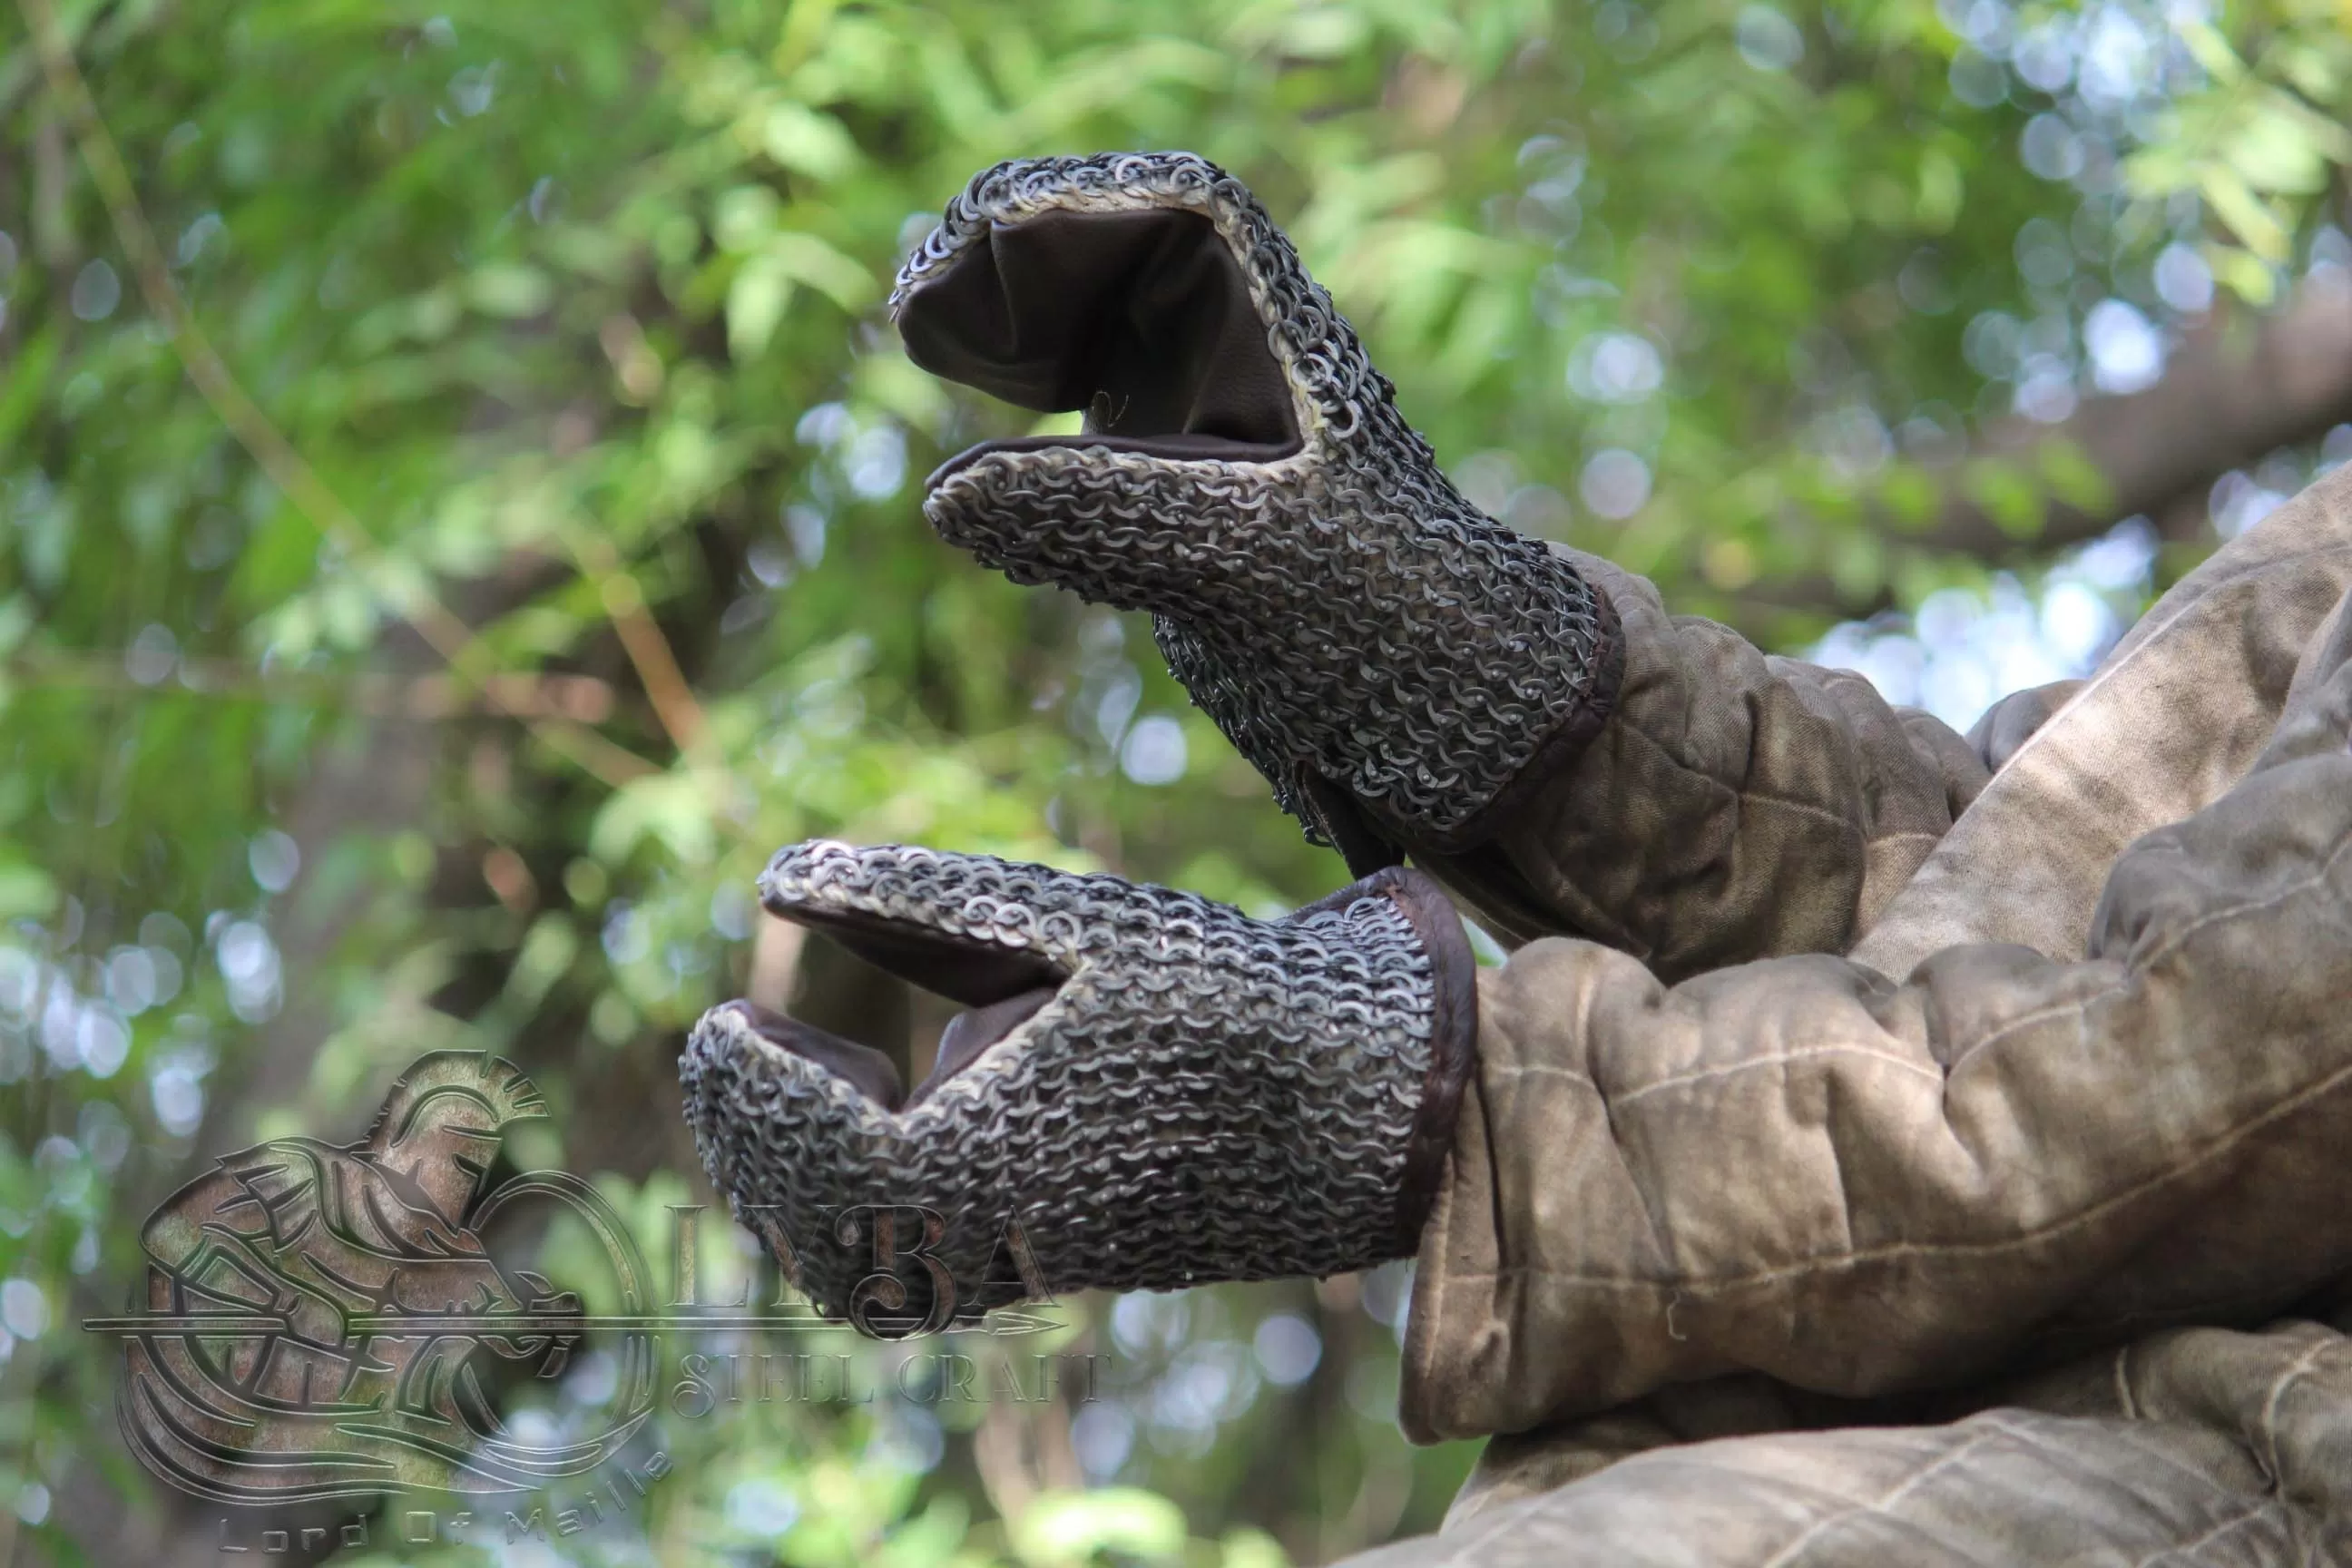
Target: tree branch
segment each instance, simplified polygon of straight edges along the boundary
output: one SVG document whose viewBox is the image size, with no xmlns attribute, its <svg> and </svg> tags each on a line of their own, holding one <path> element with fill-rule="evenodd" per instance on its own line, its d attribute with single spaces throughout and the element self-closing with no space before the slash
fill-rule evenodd
<svg viewBox="0 0 2352 1568">
<path fill-rule="evenodd" d="M 1986 431 L 1981 448 L 1990 455 L 2023 454 L 2053 437 L 2073 441 L 2108 481 L 2108 505 L 2090 510 L 2053 504 L 2037 543 L 2044 547 L 2089 539 L 2126 516 L 2157 513 L 2181 497 L 2208 489 L 2220 476 L 2284 447 L 2314 439 L 2352 416 L 2352 280 L 2331 269 L 2309 278 L 2280 312 L 2262 321 L 2218 315 L 2186 340 L 2156 385 L 2136 395 L 2093 397 L 2054 429 L 2011 416 Z M 2015 549 L 2015 542 L 1972 500 L 1950 497 L 1925 542 L 1935 548 L 1992 556 Z"/>
<path fill-rule="evenodd" d="M 2124 518 L 2147 514 L 2171 537 L 2185 521 L 2202 523 L 2206 492 L 2221 476 L 2285 447 L 2309 442 L 2352 416 L 2352 279 L 2329 269 L 2310 277 L 2278 312 L 2262 317 L 2218 311 L 2179 345 L 2160 382 L 2138 394 L 2095 396 L 2054 426 L 2011 416 L 1993 422 L 1978 435 L 1972 456 L 2026 461 L 2045 443 L 2067 441 L 2084 455 L 2106 482 L 2105 504 L 2085 508 L 2051 500 L 2038 532 L 2026 539 L 2009 531 L 1955 479 L 1934 519 L 1923 531 L 1891 535 L 1906 549 L 1998 562 L 2047 552 L 2095 538 Z M 1740 597 L 1765 616 L 1798 612 L 1861 616 L 1889 607 L 1888 595 L 1857 603 L 1822 575 L 1761 585 Z"/>
</svg>

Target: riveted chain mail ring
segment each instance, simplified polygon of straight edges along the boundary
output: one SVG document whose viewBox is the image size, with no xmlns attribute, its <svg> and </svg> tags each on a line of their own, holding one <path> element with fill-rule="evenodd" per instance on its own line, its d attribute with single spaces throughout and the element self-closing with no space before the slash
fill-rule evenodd
<svg viewBox="0 0 2352 1568">
<path fill-rule="evenodd" d="M 1391 387 L 1251 193 L 1215 165 L 1191 154 L 1150 153 L 1009 162 L 978 175 L 903 268 L 892 301 L 896 315 L 992 233 L 1054 213 L 1113 214 L 1176 207 L 1205 216 L 1235 256 L 1297 411 L 1297 449 L 1266 458 L 1171 458 L 1088 437 L 984 446 L 940 471 L 924 511 L 941 536 L 1022 583 L 1057 583 L 1098 604 L 1155 611 L 1158 639 L 1173 672 L 1319 842 L 1333 835 L 1318 803 L 1317 778 L 1339 785 L 1393 837 L 1446 851 L 1488 837 L 1523 789 L 1580 752 L 1611 710 L 1622 654 L 1612 609 L 1563 558 L 1481 514 L 1440 473 L 1428 445 L 1396 412 Z"/>
<path fill-rule="evenodd" d="M 780 852 L 761 882 L 770 910 L 827 930 L 893 933 L 902 958 L 914 943 L 1066 975 L 1039 1010 L 974 1058 L 895 1110 L 768 1033 L 737 1003 L 713 1009 L 696 1026 L 681 1067 L 687 1110 L 706 1169 L 742 1215 L 769 1205 L 796 1248 L 801 1287 L 828 1313 L 845 1314 L 871 1256 L 819 1235 L 830 1216 L 865 1205 L 920 1205 L 947 1221 L 929 1253 L 948 1266 L 966 1302 L 990 1266 L 1007 1218 L 1016 1218 L 1051 1289 L 1160 1287 L 1350 1270 L 1412 1252 L 1431 1202 L 1473 1046 L 1475 966 L 1442 894 L 1419 873 L 1391 870 L 1284 920 L 1262 921 L 1188 893 L 975 856 L 815 841 Z"/>
</svg>

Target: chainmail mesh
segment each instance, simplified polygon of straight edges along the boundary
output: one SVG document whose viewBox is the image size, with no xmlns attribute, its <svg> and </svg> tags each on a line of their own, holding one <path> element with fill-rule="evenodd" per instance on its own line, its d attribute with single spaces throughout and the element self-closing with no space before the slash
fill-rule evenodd
<svg viewBox="0 0 2352 1568">
<path fill-rule="evenodd" d="M 1295 400 L 1302 449 L 1269 462 L 1167 458 L 1094 446 L 982 452 L 954 469 L 927 497 L 925 513 L 941 536 L 1021 583 L 1057 583 L 1098 604 L 1155 612 L 1158 640 L 1174 675 L 1273 786 L 1279 804 L 1321 837 L 1296 775 L 1305 763 L 1406 832 L 1441 841 L 1461 833 L 1591 697 L 1602 633 L 1593 592 L 1565 559 L 1481 514 L 1442 475 L 1426 443 L 1396 412 L 1392 388 L 1250 192 L 1216 166 L 1187 153 L 1012 161 L 977 176 L 900 272 L 893 309 L 990 231 L 1052 209 L 1108 212 L 1175 206 L 1202 213 L 1234 250 Z"/>
<path fill-rule="evenodd" d="M 966 1299 L 990 1265 L 1005 1220 L 1015 1215 L 1051 1288 L 1147 1288 L 1350 1270 L 1399 1255 L 1399 1178 L 1432 1056 L 1433 961 L 1395 901 L 1381 895 L 1287 921 L 1263 921 L 1191 894 L 974 856 L 821 843 L 784 850 L 761 879 L 772 903 L 875 916 L 1045 958 L 1071 973 L 1044 1009 L 908 1110 L 889 1111 L 832 1074 L 758 1037 L 740 1014 L 720 1007 L 698 1023 L 681 1065 L 687 1110 L 707 1170 L 737 1206 L 774 1205 L 799 1254 L 802 1289 L 836 1314 L 869 1268 L 870 1255 L 824 1244 L 824 1215 L 855 1205 L 921 1205 L 946 1217 L 946 1238 L 935 1248 Z"/>
</svg>

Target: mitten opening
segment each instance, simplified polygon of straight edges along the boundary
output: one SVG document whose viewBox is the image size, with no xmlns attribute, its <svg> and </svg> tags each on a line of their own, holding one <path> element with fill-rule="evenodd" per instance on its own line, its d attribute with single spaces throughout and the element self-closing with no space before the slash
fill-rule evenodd
<svg viewBox="0 0 2352 1568">
<path fill-rule="evenodd" d="M 1207 216 L 1179 208 L 1097 213 L 1052 210 L 1013 224 L 1000 223 L 906 298 L 898 321 L 910 358 L 930 372 L 1038 412 L 1086 411 L 1084 434 L 985 443 L 954 459 L 934 480 L 983 452 L 1058 446 L 1106 447 L 1166 458 L 1264 461 L 1297 451 L 1300 443 L 1296 395 L 1268 341 L 1268 331 L 1233 250 Z"/>
</svg>

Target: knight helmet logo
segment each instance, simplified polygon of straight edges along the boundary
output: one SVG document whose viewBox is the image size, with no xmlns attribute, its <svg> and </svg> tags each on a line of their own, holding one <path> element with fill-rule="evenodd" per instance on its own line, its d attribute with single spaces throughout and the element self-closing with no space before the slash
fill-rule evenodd
<svg viewBox="0 0 2352 1568">
<path fill-rule="evenodd" d="M 394 1083 L 367 1135 L 342 1146 L 302 1137 L 277 1138 L 223 1159 L 165 1202 L 144 1226 L 144 1310 L 96 1325 L 124 1336 L 126 1365 L 118 1414 L 131 1448 L 158 1477 L 191 1493 L 230 1503 L 285 1502 L 425 1489 L 466 1493 L 519 1490 L 592 1470 L 621 1449 L 654 1407 L 656 1369 L 650 1335 L 626 1333 L 615 1347 L 622 1375 L 604 1432 L 555 1446 L 521 1441 L 499 1420 L 494 1391 L 518 1379 L 557 1379 L 584 1336 L 581 1299 L 527 1271 L 502 1268 L 481 1237 L 498 1214 L 530 1202 L 570 1211 L 604 1244 L 624 1314 L 647 1311 L 646 1271 L 627 1232 L 594 1190 L 563 1172 L 527 1172 L 484 1190 L 508 1126 L 546 1114 L 536 1087 L 511 1064 L 481 1053 L 448 1051 L 421 1057 Z"/>
</svg>

